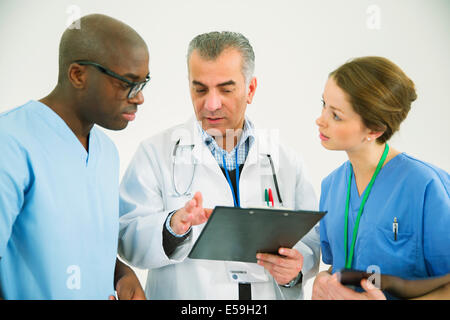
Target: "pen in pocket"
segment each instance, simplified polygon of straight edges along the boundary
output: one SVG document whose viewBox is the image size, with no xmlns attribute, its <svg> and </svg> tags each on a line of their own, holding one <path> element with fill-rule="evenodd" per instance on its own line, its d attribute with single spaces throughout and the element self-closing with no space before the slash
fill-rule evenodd
<svg viewBox="0 0 450 320">
<path fill-rule="evenodd" d="M 268 207 L 272 206 L 273 208 L 274 206 L 274 201 L 272 192 L 271 188 L 267 188 L 269 189 L 265 189 L 265 201 Z"/>
<path fill-rule="evenodd" d="M 265 201 L 267 205 L 267 207 L 271 206 L 269 204 L 269 196 L 268 189 L 265 189 Z"/>
<path fill-rule="evenodd" d="M 397 217 L 395 217 L 394 220 L 393 225 L 394 241 L 397 241 L 398 228 L 398 224 Z"/>
</svg>

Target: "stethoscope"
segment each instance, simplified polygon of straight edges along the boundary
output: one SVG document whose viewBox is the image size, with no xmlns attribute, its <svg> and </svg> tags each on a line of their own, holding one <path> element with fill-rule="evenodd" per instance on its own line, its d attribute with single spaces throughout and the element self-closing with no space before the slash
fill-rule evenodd
<svg viewBox="0 0 450 320">
<path fill-rule="evenodd" d="M 178 139 L 174 146 L 172 154 L 172 181 L 175 192 L 179 197 L 193 195 L 190 191 L 192 186 L 196 170 L 197 164 L 194 160 L 193 162 L 193 169 L 191 178 L 189 184 L 183 193 L 177 187 L 176 180 L 175 167 L 177 152 L 179 145 L 181 139 Z M 240 207 L 239 184 L 238 185 L 239 177 L 239 168 L 237 165 L 236 172 L 236 180 L 237 186 L 236 195 L 235 195 L 228 172 L 229 171 L 225 169 L 226 177 L 229 185 L 232 190 L 234 204 L 236 207 Z M 283 203 L 274 166 L 272 158 L 270 154 L 265 154 L 270 164 L 273 179 L 276 192 L 280 205 L 283 206 Z M 226 167 L 225 159 L 223 155 L 223 161 L 224 169 Z M 236 163 L 238 163 L 237 160 L 237 151 L 236 154 Z M 190 145 L 191 149 L 194 145 Z"/>
<path fill-rule="evenodd" d="M 193 171 L 191 179 L 189 184 L 184 192 L 180 192 L 177 187 L 176 181 L 175 167 L 177 150 L 181 139 L 178 139 L 178 140 L 174 146 L 172 154 L 172 181 L 175 192 L 179 197 L 186 196 L 190 196 L 191 194 L 190 190 L 193 182 L 197 165 L 197 164 L 194 160 L 193 167 Z M 191 149 L 194 145 L 190 145 Z"/>
</svg>

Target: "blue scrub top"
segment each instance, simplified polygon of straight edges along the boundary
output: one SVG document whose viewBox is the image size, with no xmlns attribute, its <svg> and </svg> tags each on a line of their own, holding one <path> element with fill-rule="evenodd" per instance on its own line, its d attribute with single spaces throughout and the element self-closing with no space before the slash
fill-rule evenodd
<svg viewBox="0 0 450 320">
<path fill-rule="evenodd" d="M 0 294 L 6 299 L 107 299 L 109 295 L 114 293 L 113 280 L 118 240 L 118 183 L 119 163 L 117 150 L 111 140 L 95 126 L 89 134 L 89 154 L 65 122 L 47 106 L 37 101 L 30 101 L 24 105 L 0 115 Z"/>
<path fill-rule="evenodd" d="M 441 169 L 403 153 L 390 160 L 380 171 L 365 205 L 361 218 L 354 252 L 352 269 L 367 271 L 370 266 L 370 273 L 377 269 L 381 273 L 412 279 L 443 275 L 450 272 L 450 219 L 449 174 Z M 347 161 L 323 180 L 320 203 L 320 210 L 329 211 L 320 224 L 320 233 L 323 262 L 332 265 L 333 273 L 345 267 L 344 228 L 347 187 L 351 164 Z M 363 195 L 359 196 L 353 172 L 349 213 L 348 236 L 348 250 L 350 250 L 355 222 Z M 397 217 L 398 227 L 397 240 L 394 240 L 393 223 Z"/>
</svg>

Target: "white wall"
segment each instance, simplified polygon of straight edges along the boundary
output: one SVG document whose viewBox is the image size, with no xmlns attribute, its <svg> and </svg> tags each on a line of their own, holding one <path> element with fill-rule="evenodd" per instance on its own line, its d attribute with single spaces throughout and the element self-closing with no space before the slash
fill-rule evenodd
<svg viewBox="0 0 450 320">
<path fill-rule="evenodd" d="M 50 1 L 0 0 L 0 112 L 22 104 L 30 99 L 40 99 L 52 90 L 56 83 L 59 40 L 68 20 L 77 12 L 70 11 L 71 5 L 76 5 L 83 15 L 91 13 L 104 13 L 124 21 L 133 27 L 143 36 L 150 48 L 152 81 L 145 91 L 145 103 L 140 107 L 136 120 L 122 132 L 106 132 L 116 142 L 121 158 L 121 175 L 126 168 L 138 144 L 142 139 L 168 127 L 183 121 L 193 113 L 189 96 L 185 58 L 188 43 L 197 34 L 214 30 L 239 31 L 248 37 L 256 52 L 256 72 L 258 87 L 253 104 L 249 106 L 248 113 L 262 128 L 280 128 L 283 140 L 303 155 L 316 191 L 320 195 L 320 181 L 346 159 L 344 153 L 326 151 L 321 147 L 315 122 L 321 108 L 321 95 L 328 73 L 350 58 L 365 55 L 381 55 L 393 60 L 416 82 L 418 97 L 400 131 L 391 141 L 391 146 L 450 171 L 450 150 L 448 140 L 450 136 L 450 56 L 450 2 L 446 0 L 331 0 L 289 1 L 235 0 L 221 1 L 201 0 L 177 1 L 135 0 L 125 1 Z"/>
</svg>

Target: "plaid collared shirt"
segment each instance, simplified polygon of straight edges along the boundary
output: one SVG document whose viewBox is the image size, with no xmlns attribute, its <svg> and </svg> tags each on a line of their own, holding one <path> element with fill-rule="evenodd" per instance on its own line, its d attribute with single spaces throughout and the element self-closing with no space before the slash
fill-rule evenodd
<svg viewBox="0 0 450 320">
<path fill-rule="evenodd" d="M 246 118 L 244 122 L 244 126 L 242 134 L 237 144 L 231 152 L 229 153 L 225 150 L 219 147 L 217 143 L 214 138 L 201 128 L 201 126 L 197 123 L 199 128 L 201 131 L 202 140 L 210 150 L 213 156 L 216 160 L 221 168 L 224 168 L 223 160 L 223 156 L 225 156 L 226 168 L 228 171 L 235 170 L 237 166 L 245 163 L 248 153 L 255 139 L 255 135 L 253 125 L 250 121 Z M 238 163 L 236 165 L 236 151 L 237 153 L 237 159 Z"/>
</svg>

